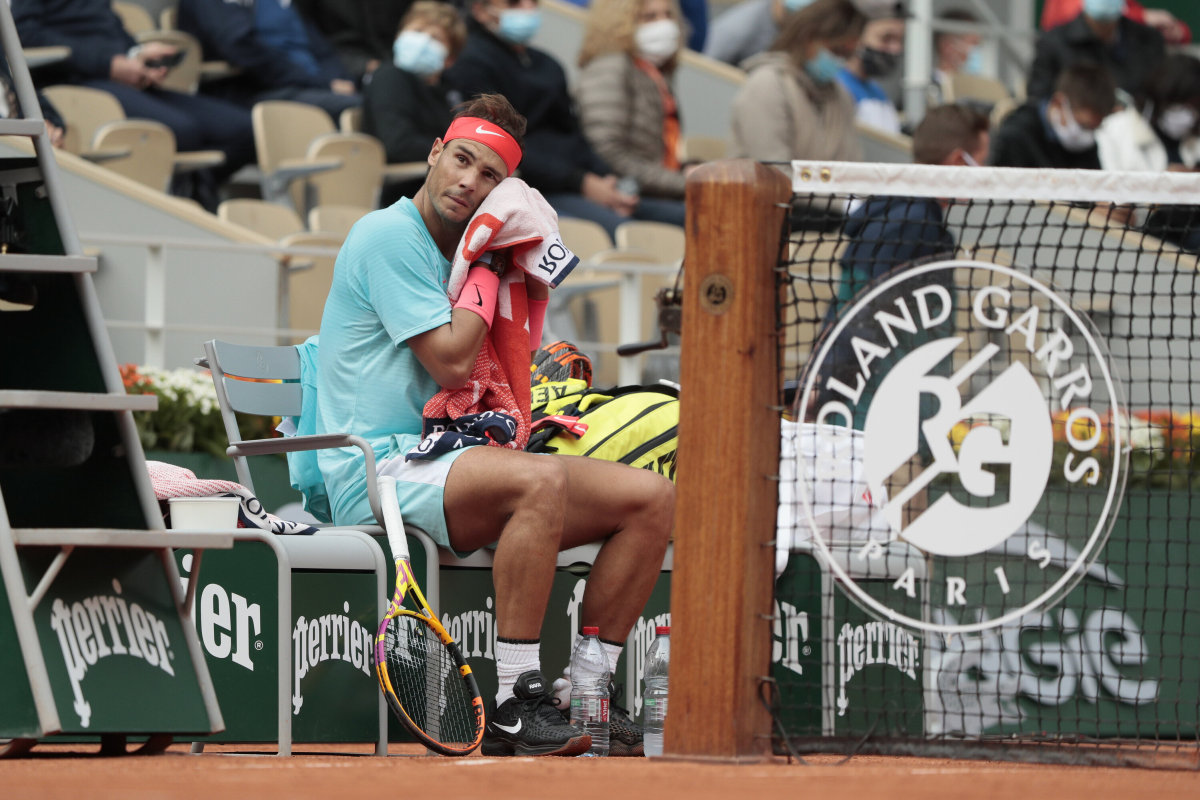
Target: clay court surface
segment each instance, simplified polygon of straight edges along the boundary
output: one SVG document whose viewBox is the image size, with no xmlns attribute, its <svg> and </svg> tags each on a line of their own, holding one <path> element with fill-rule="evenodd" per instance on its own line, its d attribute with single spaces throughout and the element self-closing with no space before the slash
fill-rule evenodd
<svg viewBox="0 0 1200 800">
<path fill-rule="evenodd" d="M 0 797 L 9 800 L 32 798 L 120 798 L 124 800 L 159 798 L 322 798 L 338 800 L 375 795 L 390 800 L 413 798 L 446 798 L 618 800 L 641 797 L 707 799 L 837 798 L 841 800 L 1004 797 L 1013 800 L 1067 799 L 1200 798 L 1200 772 L 1057 766 L 860 756 L 838 766 L 836 757 L 813 756 L 808 767 L 778 759 L 755 764 L 729 765 L 689 761 L 630 759 L 495 759 L 476 756 L 464 759 L 419 756 L 411 746 L 393 745 L 389 759 L 359 756 L 341 745 L 321 753 L 303 753 L 289 757 L 225 752 L 228 748 L 214 748 L 196 757 L 178 745 L 159 756 L 98 757 L 89 746 L 40 745 L 26 758 L 0 762 Z"/>
</svg>

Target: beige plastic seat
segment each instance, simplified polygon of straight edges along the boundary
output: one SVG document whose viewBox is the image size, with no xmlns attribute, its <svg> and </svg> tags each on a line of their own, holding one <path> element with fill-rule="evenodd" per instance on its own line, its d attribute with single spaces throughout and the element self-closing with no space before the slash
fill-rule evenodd
<svg viewBox="0 0 1200 800">
<path fill-rule="evenodd" d="M 203 59 L 202 48 L 197 38 L 186 32 L 175 30 L 152 30 L 136 36 L 139 43 L 160 42 L 173 46 L 183 53 L 183 59 L 176 65 L 169 69 L 162 85 L 166 89 L 194 95 L 199 89 Z"/>
<path fill-rule="evenodd" d="M 291 237 L 305 232 L 304 222 L 291 207 L 258 199 L 239 198 L 224 201 L 218 206 L 217 215 L 220 219 L 241 226 L 257 233 L 273 242 L 282 243 Z M 288 327 L 291 314 L 291 294 L 292 278 L 296 274 L 313 268 L 313 262 L 308 256 L 298 257 L 281 253 L 277 258 L 278 269 L 277 307 L 276 312 L 279 327 Z"/>
<path fill-rule="evenodd" d="M 67 124 L 63 146 L 65 150 L 87 158 L 96 132 L 106 124 L 125 119 L 124 109 L 113 95 L 103 90 L 73 85 L 53 85 L 45 88 L 44 93 L 59 112 Z"/>
<path fill-rule="evenodd" d="M 319 331 L 324 307 L 332 281 L 336 252 L 342 242 L 342 237 L 323 231 L 298 233 L 284 238 L 279 243 L 290 247 L 318 247 L 333 250 L 330 255 L 314 255 L 305 257 L 311 267 L 305 270 L 288 272 L 289 307 L 288 327 L 305 331 L 294 340 L 299 343 L 310 334 Z"/>
<path fill-rule="evenodd" d="M 96 137 L 101 128 L 111 123 L 126 120 L 124 110 L 113 95 L 103 90 L 73 85 L 56 85 L 45 88 L 44 92 L 60 113 L 67 125 L 64 141 L 64 149 L 89 160 L 107 165 L 109 161 L 126 159 L 134 155 L 125 147 L 115 145 L 116 140 L 104 147 L 99 146 Z M 174 152 L 175 143 L 172 135 L 173 167 L 175 173 L 219 165 L 225 160 L 221 151 L 196 151 Z"/>
<path fill-rule="evenodd" d="M 165 31 L 176 30 L 178 13 L 177 7 L 172 4 L 162 9 L 159 16 L 159 28 Z"/>
<path fill-rule="evenodd" d="M 260 177 L 262 197 L 271 202 L 291 202 L 297 210 L 306 210 L 303 198 L 297 203 L 292 193 L 293 184 L 301 179 L 341 166 L 338 159 L 324 159 L 316 163 L 308 158 L 309 147 L 317 137 L 335 133 L 334 126 L 327 113 L 316 106 L 289 101 L 262 101 L 252 108 L 252 120 Z M 297 191 L 303 192 L 302 180 Z"/>
<path fill-rule="evenodd" d="M 303 220 L 289 207 L 256 199 L 239 198 L 225 201 L 218 206 L 217 214 L 220 219 L 247 228 L 275 241 L 291 235 L 303 232 L 305 228 Z"/>
<path fill-rule="evenodd" d="M 374 137 L 359 133 L 333 133 L 317 137 L 308 147 L 306 157 L 311 164 L 333 160 L 340 162 L 340 167 L 310 175 L 306 180 L 304 206 L 296 205 L 306 209 L 321 205 L 348 205 L 372 208 L 378 207 L 383 180 L 386 155 L 382 143 Z"/>
<path fill-rule="evenodd" d="M 949 80 L 943 86 L 944 102 L 960 102 L 964 100 L 978 100 L 992 105 L 1012 99 L 1012 94 L 1003 83 L 995 79 L 984 76 L 957 73 L 950 76 Z"/>
<path fill-rule="evenodd" d="M 363 114 L 361 106 L 344 109 L 339 116 L 339 130 L 343 133 L 362 133 L 362 118 Z"/>
<path fill-rule="evenodd" d="M 135 3 L 118 0 L 114 0 L 111 5 L 113 10 L 121 21 L 126 31 L 132 36 L 137 37 L 143 33 L 157 30 L 157 25 L 152 15 L 142 6 Z"/>
<path fill-rule="evenodd" d="M 681 163 L 702 162 L 719 160 L 726 157 L 728 149 L 727 141 L 717 137 L 698 135 L 687 135 L 680 139 L 678 158 Z"/>
<path fill-rule="evenodd" d="M 568 217 L 561 217 L 558 221 L 559 231 L 565 245 L 582 261 L 586 261 L 602 251 L 612 249 L 614 242 L 605 228 L 598 223 L 584 219 Z"/>
<path fill-rule="evenodd" d="M 315 232 L 325 232 L 333 234 L 344 239 L 356 222 L 373 209 L 349 205 L 320 205 L 311 209 L 308 216 L 309 230 Z"/>
<path fill-rule="evenodd" d="M 108 170 L 121 174 L 158 191 L 167 192 L 173 174 L 176 151 L 175 138 L 171 130 L 165 125 L 156 121 L 139 119 L 114 121 L 103 125 L 96 133 L 93 140 L 94 148 L 99 151 L 127 151 L 128 155 L 106 161 L 104 165 Z"/>
<path fill-rule="evenodd" d="M 657 263 L 670 263 L 683 260 L 686 238 L 683 228 L 665 223 L 631 220 L 618 226 L 616 232 L 616 245 L 623 250 L 640 251 L 650 255 Z"/>
</svg>

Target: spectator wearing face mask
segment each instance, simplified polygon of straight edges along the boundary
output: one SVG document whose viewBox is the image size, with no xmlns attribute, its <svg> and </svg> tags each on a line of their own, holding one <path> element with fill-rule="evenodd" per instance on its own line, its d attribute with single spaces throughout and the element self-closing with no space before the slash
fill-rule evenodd
<svg viewBox="0 0 1200 800">
<path fill-rule="evenodd" d="M 895 105 L 877 80 L 893 75 L 902 58 L 905 33 L 905 12 L 902 4 L 891 0 L 859 0 L 858 5 L 869 17 L 857 49 L 838 73 L 838 79 L 856 101 L 856 117 L 860 123 L 890 133 L 901 133 L 901 122 Z"/>
<path fill-rule="evenodd" d="M 1079 62 L 1091 62 L 1105 67 L 1111 74 L 1117 86 L 1139 102 L 1145 97 L 1149 79 L 1159 68 L 1165 56 L 1164 37 L 1156 30 L 1122 15 L 1125 0 L 1083 0 L 1082 13 L 1070 22 L 1042 34 L 1037 41 L 1035 58 L 1028 77 L 1027 96 L 1034 99 L 1045 99 L 1053 92 L 1057 78 L 1066 67 Z"/>
<path fill-rule="evenodd" d="M 867 18 L 851 0 L 818 0 L 792 15 L 770 50 L 746 62 L 750 73 L 733 100 L 732 126 L 734 155 L 763 161 L 782 162 L 798 159 L 858 161 L 863 155 L 855 127 L 855 102 L 836 78 L 847 57 L 855 52 Z"/>
<path fill-rule="evenodd" d="M 642 195 L 681 200 L 684 194 L 685 172 L 681 170 L 677 155 L 680 133 L 679 107 L 670 85 L 682 39 L 680 12 L 675 0 L 593 0 L 579 57 L 580 69 L 577 96 L 584 133 L 595 150 L 620 174 L 637 180 Z"/>
<path fill-rule="evenodd" d="M 520 177 L 539 191 L 560 216 L 589 219 L 605 227 L 612 236 L 620 224 L 630 218 L 683 225 L 683 205 L 677 202 L 659 202 L 618 185 L 619 174 L 593 149 L 584 134 L 562 65 L 549 53 L 528 45 L 540 26 L 541 16 L 536 0 L 473 0 L 469 9 L 467 42 L 458 60 L 446 73 L 447 82 L 468 100 L 482 93 L 497 93 L 507 98 L 528 123 L 525 137 L 527 157 L 520 164 Z"/>
<path fill-rule="evenodd" d="M 929 95 L 930 106 L 941 105 L 945 100 L 947 86 L 956 74 L 982 75 L 982 52 L 979 47 L 982 37 L 977 33 L 962 33 L 947 31 L 936 31 L 933 38 L 934 66 Z M 979 20 L 973 13 L 960 9 L 952 9 L 939 15 L 939 19 L 950 22 L 978 24 Z"/>
<path fill-rule="evenodd" d="M 733 5 L 713 19 L 710 24 L 703 51 L 705 55 L 738 67 L 747 59 L 767 50 L 779 36 L 783 24 L 788 16 L 810 4 L 813 0 L 744 0 Z"/>
<path fill-rule="evenodd" d="M 1135 0 L 1124 0 L 1122 13 L 1131 20 L 1151 26 L 1160 32 L 1168 44 L 1185 44 L 1191 42 L 1192 36 L 1190 28 L 1166 9 L 1148 8 Z M 1041 25 L 1042 30 L 1047 31 L 1069 22 L 1078 16 L 1083 6 L 1083 0 L 1046 0 L 1042 10 Z"/>
<path fill-rule="evenodd" d="M 1154 132 L 1164 147 L 1169 169 L 1193 169 L 1200 165 L 1200 70 L 1200 59 L 1184 53 L 1174 53 L 1166 58 L 1160 71 L 1152 81 L 1147 101 L 1143 109 L 1143 116 L 1149 121 Z"/>
<path fill-rule="evenodd" d="M 1101 168 L 1095 133 L 1116 105 L 1116 88 L 1113 77 L 1105 68 L 1097 64 L 1077 63 L 1062 72 L 1050 97 L 1043 100 L 1033 100 L 1016 109 L 1003 120 L 993 138 L 990 161 L 993 165 L 1005 167 L 1095 169 Z"/>
<path fill-rule="evenodd" d="M 466 26 L 452 5 L 434 0 L 417 0 L 401 21 L 399 31 L 393 43 L 392 62 L 378 66 L 363 92 L 363 130 L 383 142 L 388 163 L 424 161 L 428 157 L 430 143 L 442 135 L 452 119 L 453 98 L 442 78 L 445 71 L 465 45 Z M 419 177 L 413 181 L 389 183 L 385 186 L 382 203 L 387 206 L 401 197 L 411 197 L 425 180 Z"/>
</svg>

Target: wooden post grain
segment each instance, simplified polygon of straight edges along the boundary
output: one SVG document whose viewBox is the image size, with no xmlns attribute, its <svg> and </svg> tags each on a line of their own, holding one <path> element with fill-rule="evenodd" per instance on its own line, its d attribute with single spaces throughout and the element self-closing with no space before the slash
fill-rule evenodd
<svg viewBox="0 0 1200 800">
<path fill-rule="evenodd" d="M 776 513 L 779 446 L 779 384 L 775 325 L 777 293 L 774 275 L 790 184 L 780 171 L 749 161 L 722 161 L 699 168 L 687 183 L 687 236 L 683 316 L 678 476 L 672 592 L 672 657 L 669 706 L 664 749 L 669 756 L 723 760 L 758 760 L 769 754 L 769 718 L 758 695 L 760 677 L 769 674 L 774 549 L 764 545 L 774 540 Z"/>
</svg>

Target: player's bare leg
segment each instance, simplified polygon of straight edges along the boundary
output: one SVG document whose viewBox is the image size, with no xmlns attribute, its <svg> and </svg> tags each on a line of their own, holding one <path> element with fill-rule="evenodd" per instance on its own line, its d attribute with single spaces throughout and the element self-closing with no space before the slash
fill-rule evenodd
<svg viewBox="0 0 1200 800">
<path fill-rule="evenodd" d="M 659 574 L 671 528 L 674 504 L 674 487 L 667 479 L 652 472 L 583 457 L 535 455 L 489 447 L 473 449 L 456 459 L 446 482 L 444 502 L 451 543 L 458 549 L 474 549 L 498 540 L 493 568 L 498 634 L 509 639 L 535 639 L 539 636 L 559 550 L 596 541 L 605 542 L 593 565 L 583 606 L 583 623 L 600 627 L 605 638 L 623 640 L 638 617 Z"/>
</svg>

